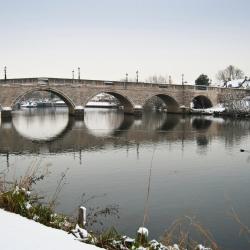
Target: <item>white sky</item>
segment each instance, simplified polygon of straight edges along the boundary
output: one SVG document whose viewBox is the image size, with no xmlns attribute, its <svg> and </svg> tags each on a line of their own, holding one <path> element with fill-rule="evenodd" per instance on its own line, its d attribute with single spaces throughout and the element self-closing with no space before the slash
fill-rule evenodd
<svg viewBox="0 0 250 250">
<path fill-rule="evenodd" d="M 181 74 L 185 73 L 185 78 L 190 84 L 203 72 L 214 80 L 216 72 L 232 63 L 243 70 L 246 75 L 250 76 L 249 47 L 250 35 L 248 31 L 250 26 L 250 0 L 244 0 L 126 0 L 42 0 L 0 0 L 1 13 L 0 18 L 1 35 L 0 40 L 0 55 L 1 79 L 3 75 L 3 66 L 8 66 L 8 77 L 35 77 L 42 76 L 71 78 L 71 71 L 81 66 L 81 74 L 82 78 L 117 80 L 125 77 L 127 71 L 130 78 L 135 78 L 135 71 L 139 69 L 139 77 L 142 81 L 149 76 L 154 74 L 171 75 L 175 82 L 181 82 Z"/>
</svg>

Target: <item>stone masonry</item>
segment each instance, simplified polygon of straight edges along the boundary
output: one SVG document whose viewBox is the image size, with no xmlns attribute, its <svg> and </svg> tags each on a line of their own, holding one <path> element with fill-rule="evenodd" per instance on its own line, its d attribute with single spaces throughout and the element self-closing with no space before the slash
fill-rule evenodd
<svg viewBox="0 0 250 250">
<path fill-rule="evenodd" d="M 9 117 L 16 103 L 22 99 L 27 94 L 36 91 L 47 91 L 55 94 L 65 101 L 69 108 L 69 114 L 75 116 L 82 116 L 83 114 L 85 105 L 95 96 L 100 93 L 109 93 L 118 99 L 124 108 L 124 113 L 133 114 L 143 109 L 144 104 L 151 98 L 154 96 L 160 97 L 166 104 L 168 112 L 175 113 L 185 112 L 190 106 L 190 104 L 195 98 L 200 97 L 211 102 L 212 107 L 228 96 L 234 95 L 238 98 L 243 98 L 250 95 L 250 90 L 242 89 L 223 88 L 213 87 L 208 87 L 189 85 L 157 84 L 145 83 L 141 82 L 137 83 L 131 82 L 106 81 L 94 80 L 79 80 L 52 78 L 26 78 L 22 79 L 18 79 L 0 80 L 0 99 L 1 117 Z"/>
</svg>

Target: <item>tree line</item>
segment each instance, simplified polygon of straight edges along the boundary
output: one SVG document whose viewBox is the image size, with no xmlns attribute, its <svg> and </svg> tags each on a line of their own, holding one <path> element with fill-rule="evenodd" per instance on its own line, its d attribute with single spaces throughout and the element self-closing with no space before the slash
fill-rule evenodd
<svg viewBox="0 0 250 250">
<path fill-rule="evenodd" d="M 232 65 L 229 65 L 229 66 L 222 70 L 218 71 L 218 72 L 216 75 L 216 79 L 222 82 L 223 82 L 224 86 L 226 86 L 227 82 L 231 81 L 232 80 L 243 79 L 245 75 L 243 71 L 237 67 Z M 195 84 L 198 85 L 200 85 L 209 86 L 211 82 L 206 74 L 202 74 L 195 80 Z"/>
<path fill-rule="evenodd" d="M 216 79 L 221 82 L 223 82 L 224 86 L 226 86 L 227 82 L 231 81 L 232 80 L 241 79 L 245 78 L 246 79 L 245 75 L 243 71 L 237 67 L 232 65 L 229 65 L 229 66 L 222 70 L 219 70 L 216 75 Z M 149 83 L 170 83 L 171 85 L 172 81 L 171 76 L 167 77 L 160 75 L 155 75 L 157 74 L 150 76 L 144 80 Z M 195 85 L 199 85 L 208 86 L 211 84 L 211 79 L 205 74 L 201 74 L 195 81 Z"/>
</svg>

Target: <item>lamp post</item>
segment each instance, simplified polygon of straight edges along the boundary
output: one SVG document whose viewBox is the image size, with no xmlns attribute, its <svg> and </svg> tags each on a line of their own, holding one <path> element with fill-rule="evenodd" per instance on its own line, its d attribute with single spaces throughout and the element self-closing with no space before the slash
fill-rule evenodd
<svg viewBox="0 0 250 250">
<path fill-rule="evenodd" d="M 169 77 L 169 84 L 172 84 L 172 79 L 170 74 Z"/>
<path fill-rule="evenodd" d="M 72 80 L 74 80 L 74 70 L 72 70 Z"/>
<path fill-rule="evenodd" d="M 126 73 L 125 82 L 124 80 L 123 86 L 124 84 L 124 89 L 128 88 L 127 87 L 128 77 L 128 73 Z"/>
<path fill-rule="evenodd" d="M 184 74 L 182 74 L 182 86 L 184 86 Z"/>
<path fill-rule="evenodd" d="M 5 65 L 4 70 L 4 79 L 6 82 L 7 78 L 7 67 Z"/>
<path fill-rule="evenodd" d="M 137 69 L 136 74 L 136 81 L 138 84 L 138 73 L 139 73 Z"/>
<path fill-rule="evenodd" d="M 80 67 L 78 67 L 78 80 L 80 80 Z"/>
<path fill-rule="evenodd" d="M 184 74 L 180 75 L 182 76 L 182 106 L 184 106 L 185 108 L 184 102 L 185 98 L 184 87 Z M 181 111 L 184 112 L 184 110 Z"/>
</svg>

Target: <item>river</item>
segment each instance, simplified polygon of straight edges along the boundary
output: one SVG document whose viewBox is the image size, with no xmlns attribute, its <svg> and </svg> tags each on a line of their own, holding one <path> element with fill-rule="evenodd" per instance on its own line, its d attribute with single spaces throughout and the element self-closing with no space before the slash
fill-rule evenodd
<svg viewBox="0 0 250 250">
<path fill-rule="evenodd" d="M 142 223 L 149 182 L 149 174 L 151 169 L 150 190 L 147 205 L 147 219 L 145 225 L 149 230 L 150 238 L 159 238 L 170 225 L 177 219 L 184 216 L 190 217 L 199 222 L 212 233 L 218 245 L 225 249 L 246 249 L 250 246 L 244 235 L 239 236 L 240 226 L 230 215 L 232 207 L 245 224 L 250 226 L 249 210 L 250 206 L 249 192 L 250 184 L 250 154 L 246 152 L 239 152 L 241 148 L 250 149 L 249 143 L 250 137 L 250 120 L 233 120 L 220 118 L 191 116 L 182 116 L 159 113 L 144 113 L 142 117 L 124 116 L 120 110 L 94 109 L 86 109 L 84 120 L 76 120 L 68 117 L 67 108 L 28 109 L 15 112 L 11 122 L 1 122 L 0 129 L 0 172 L 9 180 L 14 180 L 35 168 L 38 174 L 46 174 L 45 178 L 34 185 L 35 190 L 48 200 L 52 199 L 61 179 L 64 184 L 58 195 L 57 202 L 57 211 L 69 214 L 75 214 L 79 205 L 89 199 L 86 204 L 87 208 L 92 207 L 110 207 L 119 210 L 119 218 L 112 216 L 102 219 L 106 228 L 113 225 L 121 232 L 133 237 L 138 228 Z M 94 227 L 104 227 L 99 224 Z"/>
</svg>

